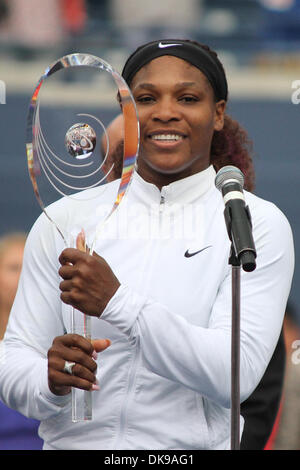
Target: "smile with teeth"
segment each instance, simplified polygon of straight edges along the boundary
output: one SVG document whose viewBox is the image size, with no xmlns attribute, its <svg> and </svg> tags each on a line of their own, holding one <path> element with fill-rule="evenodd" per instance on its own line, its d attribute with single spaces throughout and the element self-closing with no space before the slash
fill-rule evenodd
<svg viewBox="0 0 300 470">
<path fill-rule="evenodd" d="M 174 134 L 158 134 L 156 135 L 151 135 L 150 137 L 152 140 L 165 141 L 169 142 L 182 140 L 183 138 L 183 136 L 182 135 Z"/>
</svg>

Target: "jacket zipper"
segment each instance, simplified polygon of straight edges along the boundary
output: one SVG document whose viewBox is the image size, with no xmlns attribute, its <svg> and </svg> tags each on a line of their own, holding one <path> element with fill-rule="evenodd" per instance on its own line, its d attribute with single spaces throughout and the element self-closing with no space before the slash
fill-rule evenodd
<svg viewBox="0 0 300 470">
<path fill-rule="evenodd" d="M 135 390 L 135 381 L 137 369 L 137 365 L 139 358 L 139 340 L 137 340 L 136 344 L 134 349 L 132 362 L 128 376 L 128 379 L 125 396 L 125 400 L 123 402 L 120 414 L 120 423 L 118 432 L 114 448 L 115 450 L 122 449 L 121 445 L 123 441 L 126 430 L 127 423 L 128 417 L 128 409 Z M 159 230 L 161 229 L 162 215 L 164 207 L 165 201 L 165 194 L 163 189 L 162 189 L 160 197 L 159 207 L 158 211 L 159 221 Z M 153 260 L 153 253 L 151 249 L 149 250 L 151 259 Z"/>
</svg>

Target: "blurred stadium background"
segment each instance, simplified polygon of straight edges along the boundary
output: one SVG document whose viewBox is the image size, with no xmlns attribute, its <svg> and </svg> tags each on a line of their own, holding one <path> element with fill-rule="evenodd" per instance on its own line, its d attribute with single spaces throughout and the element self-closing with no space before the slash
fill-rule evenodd
<svg viewBox="0 0 300 470">
<path fill-rule="evenodd" d="M 208 44 L 217 51 L 227 71 L 230 91 L 229 114 L 240 121 L 248 131 L 253 143 L 256 172 L 256 194 L 277 204 L 287 216 L 293 228 L 296 250 L 296 270 L 290 301 L 298 308 L 300 301 L 300 279 L 298 241 L 300 236 L 299 200 L 300 164 L 299 139 L 300 105 L 300 74 L 300 0 L 175 0 L 0 0 L 0 77 L 2 89 L 0 102 L 1 144 L 0 196 L 1 204 L 0 235 L 11 230 L 29 230 L 41 210 L 35 199 L 27 170 L 25 150 L 25 132 L 28 104 L 37 81 L 48 65 L 63 55 L 73 52 L 85 52 L 97 55 L 108 62 L 120 72 L 127 56 L 140 44 L 151 39 L 173 37 L 192 38 Z M 65 101 L 68 83 L 59 80 L 51 100 L 58 110 L 61 122 L 68 111 L 69 101 Z M 88 86 L 82 83 L 79 93 L 88 93 Z M 109 118 L 110 110 L 108 104 L 103 111 Z M 93 110 L 93 100 L 89 100 L 89 108 Z"/>
</svg>

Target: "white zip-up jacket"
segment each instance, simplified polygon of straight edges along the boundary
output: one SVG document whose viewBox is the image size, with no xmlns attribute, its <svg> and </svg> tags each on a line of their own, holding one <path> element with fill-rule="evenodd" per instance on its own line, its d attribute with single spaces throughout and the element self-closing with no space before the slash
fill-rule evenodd
<svg viewBox="0 0 300 470">
<path fill-rule="evenodd" d="M 230 449 L 231 345 L 231 267 L 228 263 L 230 244 L 223 215 L 224 205 L 221 194 L 214 186 L 215 171 L 211 165 L 207 170 L 163 187 L 161 191 L 135 174 L 129 190 L 119 207 L 100 231 L 94 250 L 110 264 L 121 285 L 106 307 L 100 319 L 92 317 L 92 337 L 111 339 L 111 347 L 99 354 L 97 375 L 101 390 L 93 392 L 93 421 L 77 423 L 71 422 L 71 397 L 51 394 L 47 381 L 47 352 L 55 337 L 71 331 L 70 307 L 60 302 L 58 257 L 65 246 L 54 225 L 43 214 L 35 223 L 28 238 L 21 277 L 4 342 L 0 364 L 0 397 L 10 406 L 28 416 L 41 420 L 40 433 L 47 449 Z M 241 344 L 240 391 L 242 402 L 250 395 L 259 382 L 274 351 L 280 332 L 293 274 L 294 258 L 292 234 L 286 218 L 276 206 L 245 191 L 246 202 L 250 208 L 257 254 L 257 268 L 251 273 L 241 272 Z M 90 247 L 97 223 L 111 208 L 119 182 L 114 182 L 74 198 L 61 200 L 49 208 L 49 213 L 65 234 L 77 234 L 83 226 Z"/>
</svg>

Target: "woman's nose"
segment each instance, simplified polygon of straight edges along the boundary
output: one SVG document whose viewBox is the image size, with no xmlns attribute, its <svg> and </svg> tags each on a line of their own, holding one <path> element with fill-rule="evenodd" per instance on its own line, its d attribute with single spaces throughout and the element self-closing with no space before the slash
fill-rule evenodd
<svg viewBox="0 0 300 470">
<path fill-rule="evenodd" d="M 170 99 L 164 99 L 157 102 L 153 111 L 152 119 L 158 121 L 164 122 L 168 122 L 173 120 L 177 121 L 180 120 L 180 112 L 178 108 L 178 105 L 174 100 Z"/>
</svg>

